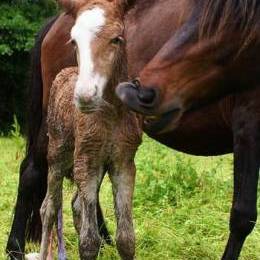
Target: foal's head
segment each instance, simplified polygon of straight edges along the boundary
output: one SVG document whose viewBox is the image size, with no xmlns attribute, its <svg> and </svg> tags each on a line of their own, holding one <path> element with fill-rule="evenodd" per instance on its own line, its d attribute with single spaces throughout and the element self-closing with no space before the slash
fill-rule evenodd
<svg viewBox="0 0 260 260">
<path fill-rule="evenodd" d="M 74 94 L 74 100 L 76 105 L 80 110 L 85 112 L 89 111 L 103 103 L 103 96 L 105 88 L 118 71 L 118 67 L 122 65 L 122 56 L 124 53 L 124 31 L 123 16 L 126 11 L 134 1 L 118 0 L 59 0 L 60 4 L 64 7 L 67 12 L 75 17 L 75 24 L 71 31 L 71 43 L 75 45 L 79 69 L 79 73 Z"/>
</svg>

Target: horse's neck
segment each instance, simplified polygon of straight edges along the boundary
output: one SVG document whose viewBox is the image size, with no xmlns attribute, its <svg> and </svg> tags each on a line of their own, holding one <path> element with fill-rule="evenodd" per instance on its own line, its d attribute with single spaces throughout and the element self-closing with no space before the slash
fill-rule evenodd
<svg viewBox="0 0 260 260">
<path fill-rule="evenodd" d="M 126 15 L 125 22 L 126 27 L 127 49 L 128 62 L 129 76 L 132 77 L 138 76 L 139 73 L 143 68 L 155 55 L 177 30 L 184 21 L 190 12 L 190 8 L 183 8 L 190 3 L 190 0 L 159 0 L 155 1 L 147 0 L 137 0 L 136 6 Z"/>
</svg>

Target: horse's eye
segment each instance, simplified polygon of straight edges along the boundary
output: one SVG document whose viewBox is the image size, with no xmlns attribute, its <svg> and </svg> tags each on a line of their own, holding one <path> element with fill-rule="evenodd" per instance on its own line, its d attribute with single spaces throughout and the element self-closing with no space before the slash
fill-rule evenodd
<svg viewBox="0 0 260 260">
<path fill-rule="evenodd" d="M 111 40 L 112 45 L 113 44 L 118 45 L 124 43 L 124 38 L 122 36 L 119 36 L 114 38 Z"/>
</svg>

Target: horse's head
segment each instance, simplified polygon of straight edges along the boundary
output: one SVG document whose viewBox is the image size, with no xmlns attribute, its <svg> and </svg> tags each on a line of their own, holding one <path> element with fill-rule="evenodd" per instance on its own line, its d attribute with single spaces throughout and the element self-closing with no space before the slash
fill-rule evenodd
<svg viewBox="0 0 260 260">
<path fill-rule="evenodd" d="M 117 89 L 117 93 L 120 99 L 127 105 L 134 110 L 148 116 L 149 122 L 145 125 L 158 131 L 168 131 L 173 129 L 183 113 L 189 109 L 196 108 L 215 99 L 236 91 L 240 85 L 246 85 L 246 78 L 252 80 L 257 75 L 251 76 L 257 66 L 256 57 L 253 56 L 252 46 L 255 40 L 254 26 L 251 25 L 253 18 L 257 21 L 254 9 L 250 4 L 242 1 L 238 7 L 238 1 L 226 1 L 229 4 L 219 4 L 225 1 L 206 0 L 208 1 L 194 1 L 195 6 L 190 17 L 168 41 L 149 63 L 144 67 L 139 76 L 138 80 L 120 84 Z M 243 19 L 243 10 L 252 10 L 252 15 L 247 15 Z"/>
<path fill-rule="evenodd" d="M 67 12 L 75 17 L 75 24 L 71 31 L 71 43 L 75 46 L 79 69 L 79 73 L 74 93 L 74 100 L 77 107 L 82 111 L 87 112 L 103 103 L 103 96 L 105 88 L 112 77 L 116 66 L 120 66 L 120 60 L 125 47 L 124 42 L 124 31 L 123 16 L 127 9 L 133 1 L 117 0 L 69 0 L 59 0 L 60 4 L 64 7 Z"/>
</svg>

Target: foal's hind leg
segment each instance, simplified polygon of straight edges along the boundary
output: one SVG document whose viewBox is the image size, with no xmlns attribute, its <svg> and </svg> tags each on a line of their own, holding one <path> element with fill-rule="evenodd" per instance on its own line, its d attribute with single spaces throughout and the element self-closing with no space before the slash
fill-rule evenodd
<svg viewBox="0 0 260 260">
<path fill-rule="evenodd" d="M 257 117 L 256 111 L 244 107 L 234 112 L 234 122 L 233 126 L 234 134 L 234 192 L 230 223 L 230 235 L 226 249 L 222 259 L 225 260 L 234 260 L 238 259 L 241 250 L 246 237 L 250 234 L 254 227 L 257 219 L 257 190 L 259 173 L 260 159 L 260 121 Z"/>
<path fill-rule="evenodd" d="M 112 243 L 112 239 L 107 228 L 102 211 L 99 200 L 99 196 L 98 195 L 97 202 L 97 209 L 96 207 L 97 215 L 97 220 L 99 233 L 102 239 L 109 245 L 113 244 Z M 74 226 L 78 234 L 80 234 L 81 222 L 81 209 L 80 200 L 77 192 L 75 194 L 72 200 L 72 206 L 73 216 Z"/>
<path fill-rule="evenodd" d="M 62 169 L 59 164 L 54 166 L 50 166 L 49 170 L 48 179 L 48 187 L 46 196 L 44 200 L 41 208 L 42 228 L 42 237 L 40 253 L 40 259 L 45 260 L 48 254 L 48 248 L 50 236 L 52 231 L 53 225 L 57 217 L 58 210 L 61 208 L 62 202 L 62 184 L 63 180 Z"/>
<path fill-rule="evenodd" d="M 130 260 L 134 259 L 135 251 L 135 237 L 133 225 L 132 210 L 132 202 L 134 189 L 135 179 L 135 166 L 133 161 L 131 161 L 116 167 L 110 171 L 110 178 L 112 182 L 113 191 L 115 207 L 115 210 L 117 221 L 116 245 L 120 255 L 123 260 Z"/>
<path fill-rule="evenodd" d="M 57 221 L 56 223 L 56 227 L 58 243 L 58 259 L 61 260 L 65 260 L 67 259 L 66 254 L 65 243 L 63 233 L 63 208 L 61 207 L 58 211 Z"/>
<path fill-rule="evenodd" d="M 43 202 L 40 210 L 42 223 L 42 235 L 40 253 L 40 259 L 45 260 L 48 254 L 48 248 L 50 236 L 52 231 L 54 222 L 57 218 L 58 212 L 62 207 L 62 189 L 63 179 L 67 172 L 70 168 L 71 158 L 67 151 L 63 146 L 64 140 L 55 139 L 50 134 L 49 138 L 48 155 L 48 165 L 49 163 L 48 177 L 47 192 L 45 198 Z"/>
<path fill-rule="evenodd" d="M 80 199 L 78 195 L 78 192 L 75 192 L 75 195 L 74 193 L 73 198 L 71 203 L 73 218 L 73 222 L 76 232 L 77 230 L 78 235 L 80 234 L 81 224 L 81 206 Z"/>
</svg>

